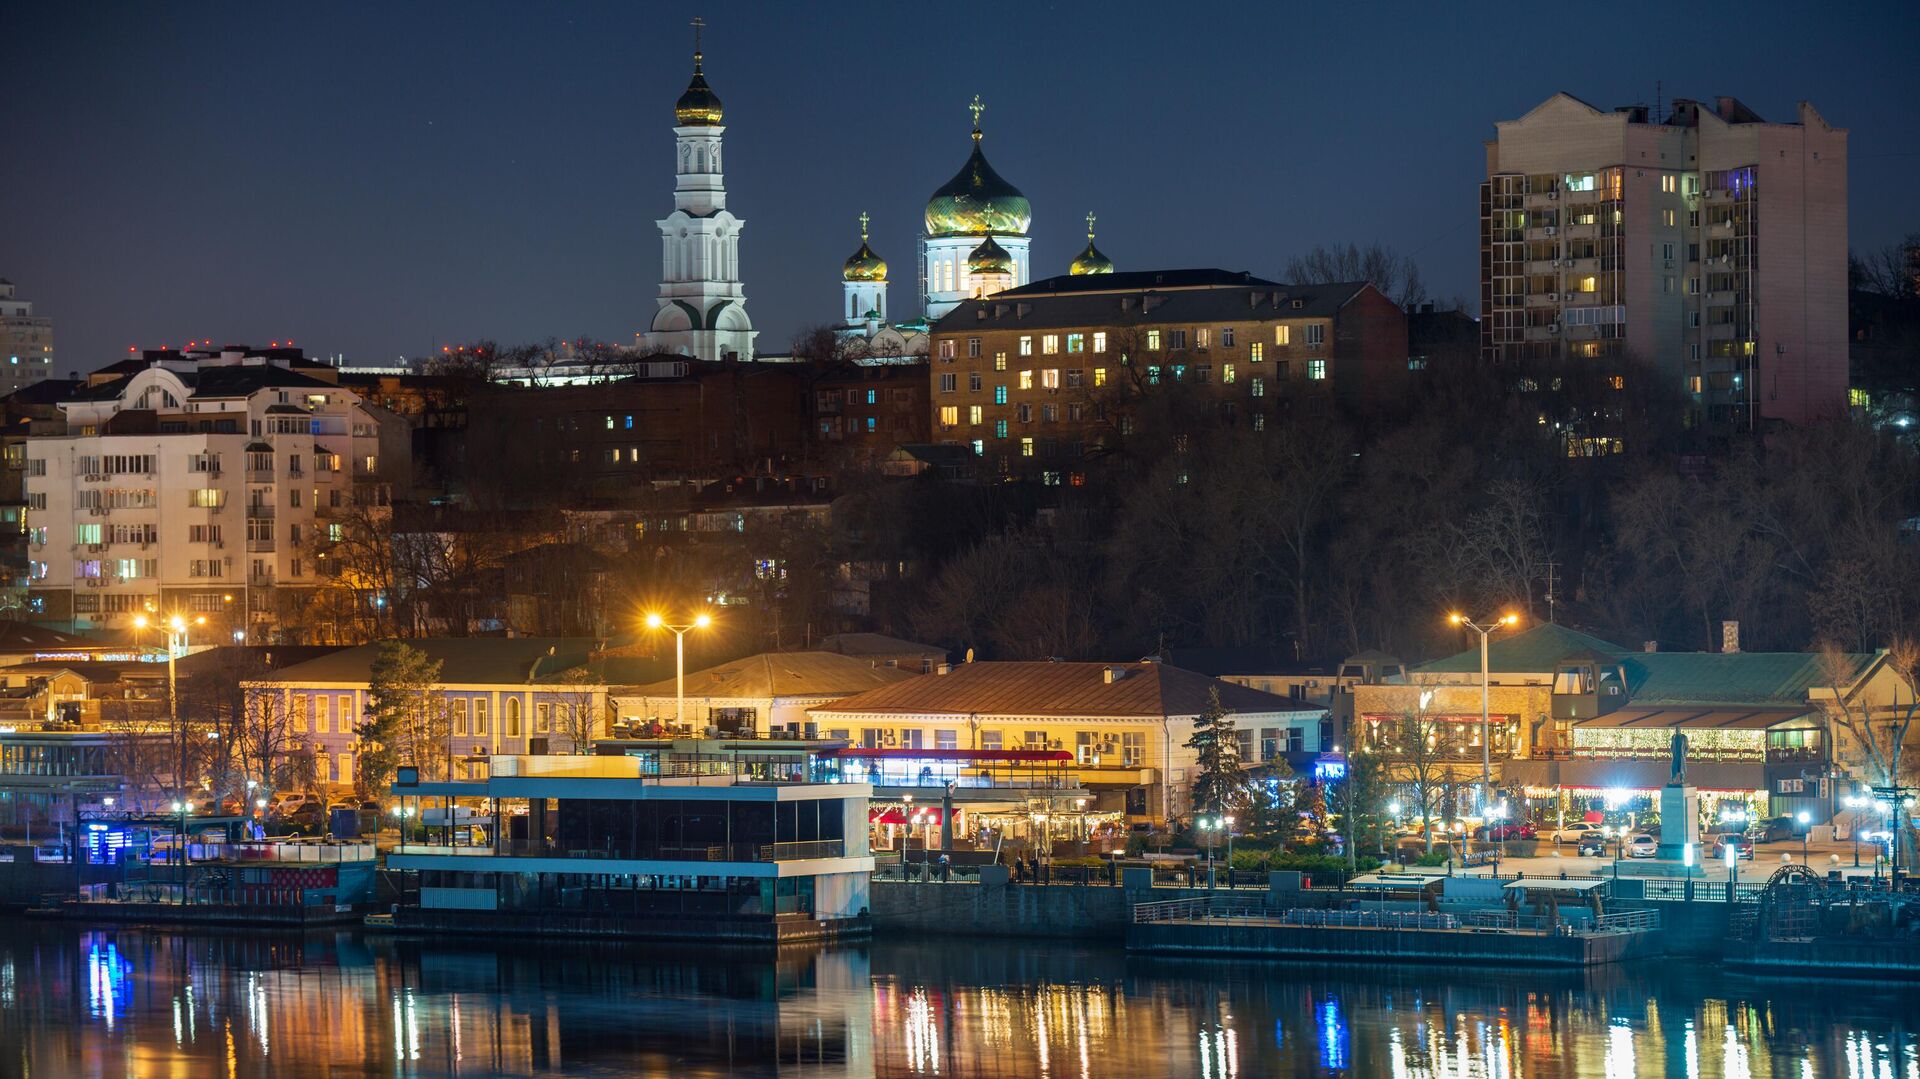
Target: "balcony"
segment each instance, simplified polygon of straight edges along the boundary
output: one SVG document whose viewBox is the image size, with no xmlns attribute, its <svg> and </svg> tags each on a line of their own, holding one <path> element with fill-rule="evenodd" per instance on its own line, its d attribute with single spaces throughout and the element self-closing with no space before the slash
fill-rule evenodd
<svg viewBox="0 0 1920 1079">
<path fill-rule="evenodd" d="M 267 469 L 248 469 L 246 479 L 248 483 L 263 484 L 270 484 L 276 481 L 273 469 Z"/>
<path fill-rule="evenodd" d="M 250 519 L 272 520 L 275 516 L 275 506 L 268 504 L 249 504 L 246 508 L 246 516 Z"/>
<path fill-rule="evenodd" d="M 771 862 L 845 857 L 845 840 L 833 839 L 764 843 L 748 842 L 727 842 L 611 843 L 601 846 L 571 848 L 563 838 L 550 842 L 538 839 L 506 841 L 498 847 L 403 843 L 394 852 L 400 854 L 438 854 L 594 860 L 652 860 L 682 862 Z"/>
<path fill-rule="evenodd" d="M 249 572 L 247 582 L 250 586 L 269 587 L 275 584 L 275 574 L 270 570 Z"/>
<path fill-rule="evenodd" d="M 250 539 L 246 541 L 246 551 L 250 553 L 272 553 L 275 549 L 275 543 L 272 538 L 265 539 Z"/>
</svg>

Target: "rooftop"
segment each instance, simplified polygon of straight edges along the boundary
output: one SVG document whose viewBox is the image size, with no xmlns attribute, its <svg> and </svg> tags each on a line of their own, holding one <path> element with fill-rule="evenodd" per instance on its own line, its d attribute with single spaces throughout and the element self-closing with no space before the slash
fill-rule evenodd
<svg viewBox="0 0 1920 1079">
<path fill-rule="evenodd" d="M 757 654 L 687 674 L 684 693 L 690 697 L 769 699 L 788 697 L 846 697 L 906 679 L 921 677 L 915 672 L 879 665 L 869 660 L 825 651 Z M 671 697 L 676 693 L 676 682 L 670 679 L 627 690 L 632 696 Z"/>
<path fill-rule="evenodd" d="M 534 684 L 585 664 L 600 642 L 593 638 L 518 637 L 514 638 L 419 638 L 400 641 L 442 664 L 439 681 L 444 684 Z M 367 683 L 380 643 L 350 647 L 275 671 L 267 681 L 295 684 L 334 683 Z"/>
<path fill-rule="evenodd" d="M 994 329 L 1151 325 L 1290 318 L 1331 318 L 1370 285 L 1364 281 L 1313 285 L 1288 285 L 1225 270 L 1166 270 L 1054 277 L 980 299 L 963 301 L 937 323 L 938 332 L 959 333 L 981 328 Z"/>
<path fill-rule="evenodd" d="M 1318 706 L 1224 682 L 1193 671 L 1152 662 L 1119 663 L 1065 662 L 978 662 L 957 666 L 949 673 L 910 678 L 815 709 L 815 713 L 872 714 L 972 715 L 1165 718 L 1194 716 L 1209 707 L 1209 691 L 1217 692 L 1221 706 L 1235 713 L 1321 712 Z M 1109 670 L 1120 676 L 1109 680 Z"/>
<path fill-rule="evenodd" d="M 832 635 L 822 638 L 817 645 L 817 650 L 851 656 L 874 656 L 917 655 L 946 656 L 946 649 L 936 646 L 902 639 L 878 633 L 864 632 L 852 632 Z"/>
</svg>

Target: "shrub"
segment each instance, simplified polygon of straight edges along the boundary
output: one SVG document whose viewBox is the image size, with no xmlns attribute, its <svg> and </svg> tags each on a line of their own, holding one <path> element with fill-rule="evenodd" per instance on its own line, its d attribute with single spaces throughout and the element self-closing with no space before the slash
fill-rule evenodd
<svg viewBox="0 0 1920 1079">
<path fill-rule="evenodd" d="M 1147 836 L 1143 833 L 1135 832 L 1128 835 L 1125 847 L 1125 854 L 1129 857 L 1138 857 L 1147 852 Z"/>
<path fill-rule="evenodd" d="M 1430 852 L 1423 852 L 1413 860 L 1412 865 L 1420 867 L 1438 867 L 1447 865 L 1450 861 L 1451 857 L 1448 851 L 1438 849 Z"/>
</svg>

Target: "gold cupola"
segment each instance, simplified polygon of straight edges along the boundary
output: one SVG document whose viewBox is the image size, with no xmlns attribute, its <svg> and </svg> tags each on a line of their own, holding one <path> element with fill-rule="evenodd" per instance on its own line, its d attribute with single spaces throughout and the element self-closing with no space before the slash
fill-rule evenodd
<svg viewBox="0 0 1920 1079">
<path fill-rule="evenodd" d="M 974 115 L 973 149 L 965 165 L 951 180 L 934 192 L 926 207 L 924 221 L 927 235 L 931 237 L 998 234 L 1025 236 L 1031 223 L 1031 205 L 1022 192 L 999 176 L 988 163 L 981 149 L 982 134 L 978 118 L 984 108 L 977 95 L 970 107 Z"/>
<path fill-rule="evenodd" d="M 868 240 L 869 215 L 863 212 L 859 219 L 861 226 L 861 248 L 845 261 L 843 269 L 843 280 L 849 282 L 886 282 L 888 268 L 886 262 L 871 250 Z"/>
<path fill-rule="evenodd" d="M 1075 275 L 1110 274 L 1114 272 L 1114 264 L 1094 246 L 1094 229 L 1095 215 L 1090 211 L 1086 219 L 1088 227 L 1087 235 L 1088 243 L 1086 249 L 1071 262 L 1069 273 Z"/>
<path fill-rule="evenodd" d="M 1014 268 L 1012 255 L 989 234 L 984 241 L 973 249 L 968 258 L 968 274 L 974 276 L 993 276 L 997 275 L 1012 276 Z"/>
<path fill-rule="evenodd" d="M 722 123 L 723 109 L 721 101 L 704 79 L 702 68 L 703 55 L 700 45 L 700 31 L 704 25 L 703 20 L 695 18 L 694 23 L 696 33 L 693 74 L 687 89 L 676 102 L 675 115 L 678 126 L 718 126 Z"/>
</svg>

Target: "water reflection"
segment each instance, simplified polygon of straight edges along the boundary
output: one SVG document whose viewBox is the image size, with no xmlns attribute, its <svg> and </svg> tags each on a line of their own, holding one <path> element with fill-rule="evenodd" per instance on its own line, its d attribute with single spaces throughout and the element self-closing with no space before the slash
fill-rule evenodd
<svg viewBox="0 0 1920 1079">
<path fill-rule="evenodd" d="M 364 939 L 357 933 L 260 936 L 158 933 L 17 922 L 0 928 L 0 1041 L 8 1068 L 58 1076 L 307 1074 L 366 1075 L 577 1075 L 1026 1076 L 1095 1079 L 1159 1073 L 1225 1079 L 1276 1074 L 1534 1079 L 1595 1076 L 1719 1076 L 1920 1079 L 1914 1036 L 1920 991 L 1889 985 L 1753 981 L 1667 966 L 1583 974 L 1291 968 L 1255 963 L 1131 961 L 1117 952 L 1010 942 L 869 946 L 783 953 L 779 960 L 654 946 L 450 943 Z"/>
</svg>

